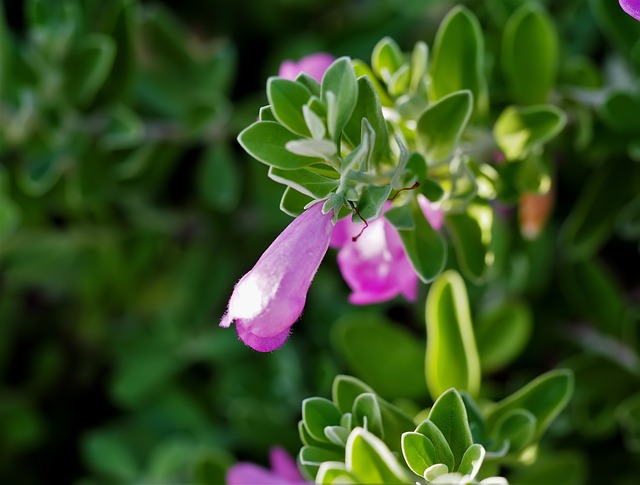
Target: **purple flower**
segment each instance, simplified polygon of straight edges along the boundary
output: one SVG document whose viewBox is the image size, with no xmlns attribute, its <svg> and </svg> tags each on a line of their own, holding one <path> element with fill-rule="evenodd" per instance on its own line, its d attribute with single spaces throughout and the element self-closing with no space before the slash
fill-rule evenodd
<svg viewBox="0 0 640 485">
<path fill-rule="evenodd" d="M 279 76 L 286 79 L 293 80 L 302 72 L 321 82 L 323 76 L 325 72 L 335 59 L 330 55 L 326 53 L 315 53 L 300 59 L 297 63 L 293 61 L 289 60 L 284 61 L 280 66 L 279 72 Z"/>
<path fill-rule="evenodd" d="M 333 229 L 332 213 L 322 214 L 322 204 L 318 203 L 309 208 L 294 220 L 276 239 L 263 254 L 255 265 L 236 285 L 229 301 L 227 310 L 219 326 L 228 327 L 235 322 L 237 334 L 243 342 L 257 351 L 268 352 L 280 347 L 288 337 L 290 328 L 301 315 L 306 299 L 306 295 L 313 278 L 327 250 Z"/>
<path fill-rule="evenodd" d="M 411 265 L 402 245 L 398 231 L 382 216 L 371 222 L 354 243 L 351 239 L 362 231 L 362 224 L 354 224 L 349 217 L 341 220 L 336 224 L 330 243 L 332 247 L 339 248 L 338 263 L 343 277 L 353 292 L 349 297 L 350 303 L 363 305 L 387 301 L 400 294 L 412 302 L 417 296 L 418 277 Z M 443 219 L 442 211 L 429 202 L 424 196 L 420 195 L 418 201 L 425 217 L 436 230 L 440 229 Z M 383 212 L 391 208 L 391 202 L 386 202 Z"/>
<path fill-rule="evenodd" d="M 308 483 L 302 477 L 297 467 L 294 459 L 290 457 L 284 449 L 276 447 L 271 449 L 270 454 L 270 462 L 272 470 L 268 470 L 262 467 L 252 463 L 246 462 L 237 463 L 228 470 L 226 476 L 226 481 L 227 485 L 296 485 Z"/>
<path fill-rule="evenodd" d="M 619 0 L 620 5 L 625 12 L 640 22 L 640 0 Z"/>
</svg>

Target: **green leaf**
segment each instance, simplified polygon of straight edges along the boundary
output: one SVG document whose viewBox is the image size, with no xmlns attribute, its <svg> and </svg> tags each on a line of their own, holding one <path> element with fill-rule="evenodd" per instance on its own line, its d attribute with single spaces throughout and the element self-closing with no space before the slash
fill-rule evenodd
<svg viewBox="0 0 640 485">
<path fill-rule="evenodd" d="M 321 161 L 320 159 L 297 155 L 286 149 L 287 142 L 301 139 L 278 123 L 269 121 L 255 123 L 251 125 L 239 134 L 238 140 L 242 147 L 252 156 L 261 162 L 280 169 L 292 170 L 305 167 Z"/>
<path fill-rule="evenodd" d="M 303 107 L 309 101 L 311 94 L 308 89 L 299 83 L 289 80 L 277 77 L 270 77 L 267 82 L 267 94 L 271 109 L 275 117 L 292 132 L 304 137 L 309 137 L 311 134 L 304 117 L 303 112 Z"/>
<path fill-rule="evenodd" d="M 504 73 L 508 86 L 516 102 L 522 104 L 534 104 L 547 102 L 555 82 L 557 71 L 558 41 L 557 34 L 552 20 L 548 15 L 537 3 L 525 3 L 508 20 L 503 33 L 501 60 Z"/>
<path fill-rule="evenodd" d="M 144 124 L 137 114 L 128 107 L 122 104 L 118 104 L 112 108 L 108 114 L 108 123 L 102 135 L 101 141 L 105 148 L 109 150 L 118 150 L 126 148 L 131 148 L 140 145 L 144 140 L 145 133 Z"/>
<path fill-rule="evenodd" d="M 371 141 L 373 145 L 370 156 L 374 166 L 378 164 L 385 159 L 389 146 L 389 135 L 386 121 L 382 113 L 380 100 L 372 82 L 368 77 L 362 77 L 357 79 L 358 93 L 357 101 L 352 114 L 344 128 L 344 135 L 347 141 L 354 147 L 358 146 L 362 140 L 362 119 L 366 118 L 375 134 L 375 138 Z"/>
<path fill-rule="evenodd" d="M 435 162 L 447 158 L 458 143 L 460 138 L 468 123 L 473 109 L 473 96 L 469 89 L 448 94 L 429 106 L 422 114 L 417 123 L 416 133 L 419 146 L 426 152 L 428 160 Z"/>
<path fill-rule="evenodd" d="M 608 93 L 601 110 L 601 115 L 603 119 L 609 127 L 618 132 L 631 134 L 636 133 L 640 134 L 640 95 L 632 96 L 630 93 L 622 91 L 613 91 Z"/>
<path fill-rule="evenodd" d="M 534 415 L 525 409 L 514 409 L 502 415 L 495 425 L 495 433 L 492 438 L 498 443 L 509 442 L 509 452 L 517 453 L 525 448 L 534 438 L 536 431 L 536 425 L 537 421 Z"/>
<path fill-rule="evenodd" d="M 209 450 L 206 449 L 196 453 L 192 460 L 190 468 L 190 480 L 194 483 L 224 483 L 226 472 L 232 463 L 232 458 L 226 452 Z"/>
<path fill-rule="evenodd" d="M 488 312 L 483 313 L 476 319 L 475 333 L 482 371 L 486 374 L 505 367 L 522 352 L 530 338 L 532 327 L 532 316 L 528 304 L 521 302 L 506 302 Z"/>
<path fill-rule="evenodd" d="M 89 34 L 73 46 L 65 65 L 67 76 L 65 87 L 67 94 L 72 102 L 87 105 L 109 75 L 115 56 L 116 46 L 112 38 L 102 34 Z"/>
<path fill-rule="evenodd" d="M 47 193 L 60 179 L 65 166 L 65 162 L 68 158 L 67 154 L 59 152 L 52 152 L 28 156 L 18 170 L 17 175 L 17 181 L 20 187 L 25 194 L 35 197 L 40 197 Z"/>
<path fill-rule="evenodd" d="M 269 178 L 277 182 L 288 186 L 303 194 L 315 199 L 323 199 L 329 195 L 339 184 L 339 180 L 322 175 L 312 170 L 303 168 L 295 170 L 284 170 L 274 167 L 270 167 L 268 173 Z"/>
<path fill-rule="evenodd" d="M 416 201 L 411 201 L 411 208 L 412 216 L 415 226 L 414 230 L 405 227 L 406 219 L 398 220 L 399 211 L 389 211 L 384 215 L 398 231 L 408 258 L 412 266 L 421 280 L 426 283 L 430 282 L 440 274 L 444 268 L 447 258 L 447 247 L 441 234 L 433 229 L 423 214 Z"/>
<path fill-rule="evenodd" d="M 346 375 L 337 375 L 333 382 L 332 389 L 332 397 L 334 402 L 342 413 L 346 413 L 351 412 L 354 402 L 357 396 L 363 393 L 375 393 L 371 387 L 354 377 Z"/>
<path fill-rule="evenodd" d="M 401 206 L 394 207 L 387 211 L 384 216 L 397 230 L 414 230 L 416 226 L 413 218 L 412 207 L 412 203 L 408 203 Z"/>
<path fill-rule="evenodd" d="M 435 449 L 436 457 L 435 463 L 440 463 L 445 465 L 449 470 L 453 470 L 454 462 L 454 455 L 445 437 L 440 430 L 431 420 L 427 419 L 418 425 L 415 432 L 424 435 L 431 443 Z"/>
<path fill-rule="evenodd" d="M 21 217 L 21 212 L 20 207 L 9 197 L 9 185 L 7 172 L 5 168 L 0 165 L 0 246 L 2 242 L 2 239 L 10 235 L 19 225 Z"/>
<path fill-rule="evenodd" d="M 597 24 L 607 37 L 615 46 L 619 50 L 625 55 L 629 55 L 632 51 L 633 47 L 640 37 L 640 24 L 632 17 L 628 15 L 622 10 L 617 2 L 606 0 L 589 0 L 589 6 L 591 7 L 592 15 Z"/>
<path fill-rule="evenodd" d="M 123 483 L 133 483 L 138 477 L 138 467 L 133 457 L 132 451 L 128 449 L 121 438 L 113 433 L 105 432 L 94 432 L 87 437 L 82 443 L 83 454 L 87 463 L 95 472 L 105 475 Z"/>
<path fill-rule="evenodd" d="M 302 418 L 307 429 L 313 438 L 321 442 L 326 442 L 327 440 L 323 429 L 328 426 L 340 425 L 340 421 L 342 414 L 333 402 L 323 398 L 317 397 L 312 397 L 304 400 L 302 404 Z"/>
<path fill-rule="evenodd" d="M 342 459 L 342 452 L 335 449 L 330 449 L 320 448 L 313 446 L 303 446 L 300 451 L 299 456 L 301 464 L 305 465 L 320 466 L 323 462 L 334 461 Z"/>
<path fill-rule="evenodd" d="M 402 451 L 405 460 L 413 472 L 420 476 L 422 476 L 426 469 L 437 463 L 436 452 L 432 443 L 427 437 L 420 433 L 414 432 L 407 432 L 402 435 Z"/>
<path fill-rule="evenodd" d="M 405 483 L 409 479 L 405 470 L 399 463 L 395 456 L 380 439 L 371 433 L 361 428 L 355 428 L 350 435 L 347 443 L 345 463 L 346 467 L 358 477 L 360 483 Z"/>
<path fill-rule="evenodd" d="M 474 203 L 467 206 L 466 212 L 460 213 L 448 213 L 445 217 L 445 224 L 449 232 L 462 269 L 466 276 L 474 282 L 479 283 L 484 280 L 488 268 L 493 262 L 493 253 L 490 247 L 493 221 L 493 209 L 487 204 Z"/>
<path fill-rule="evenodd" d="M 304 212 L 306 205 L 315 200 L 311 197 L 301 193 L 291 187 L 287 187 L 284 192 L 280 202 L 280 209 L 287 214 L 293 217 L 296 217 Z"/>
<path fill-rule="evenodd" d="M 330 160 L 334 158 L 337 152 L 336 145 L 332 142 L 327 140 L 309 139 L 301 139 L 287 142 L 285 148 L 290 152 L 297 155 L 319 159 Z"/>
<path fill-rule="evenodd" d="M 440 25 L 434 40 L 432 62 L 430 67 L 431 81 L 429 88 L 429 96 L 434 102 L 454 92 L 467 89 L 473 93 L 476 116 L 482 116 L 488 111 L 488 98 L 486 82 L 484 71 L 484 41 L 480 24 L 472 12 L 465 7 L 456 6 L 449 12 Z"/>
<path fill-rule="evenodd" d="M 410 86 L 413 93 L 421 95 L 426 94 L 425 90 L 426 86 L 428 70 L 429 50 L 428 45 L 422 41 L 417 41 L 414 47 L 411 58 L 411 75 Z"/>
<path fill-rule="evenodd" d="M 434 400 L 451 387 L 466 391 L 473 396 L 478 394 L 480 383 L 480 363 L 476 347 L 465 284 L 459 274 L 451 270 L 442 274 L 432 285 L 427 298 L 426 309 L 427 345 L 425 363 L 427 386 Z"/>
<path fill-rule="evenodd" d="M 367 185 L 362 191 L 361 196 L 358 202 L 358 206 L 359 215 L 354 214 L 354 222 L 361 222 L 361 217 L 368 221 L 380 217 L 385 203 L 390 195 L 391 189 L 391 185 L 381 186 Z"/>
<path fill-rule="evenodd" d="M 565 368 L 548 372 L 538 377 L 522 388 L 498 403 L 488 410 L 486 416 L 488 428 L 494 430 L 506 414 L 517 409 L 524 409 L 530 412 L 536 419 L 536 427 L 535 438 L 539 438 L 549 425 L 568 403 L 573 392 L 574 384 L 573 373 Z"/>
<path fill-rule="evenodd" d="M 551 105 L 538 105 L 534 106 L 524 107 L 509 106 L 501 114 L 495 123 L 493 133 L 497 144 L 509 160 L 523 159 L 533 149 L 547 142 L 556 136 L 564 127 L 566 123 L 566 115 L 559 109 Z"/>
<path fill-rule="evenodd" d="M 372 393 L 365 393 L 359 395 L 355 400 L 353 406 L 353 416 L 355 425 L 365 428 L 368 431 L 383 439 L 385 438 L 381 412 L 377 396 Z"/>
<path fill-rule="evenodd" d="M 333 339 L 334 345 L 339 354 L 343 358 L 348 369 L 368 383 L 383 396 L 390 399 L 401 397 L 412 398 L 422 398 L 426 393 L 424 378 L 420 372 L 414 371 L 422 366 L 423 354 L 423 345 L 411 333 L 375 314 L 355 314 L 341 318 L 334 326 Z M 383 362 L 379 359 L 383 353 L 386 357 Z"/>
<path fill-rule="evenodd" d="M 474 479 L 478 474 L 482 465 L 486 452 L 483 446 L 479 444 L 473 444 L 468 447 L 463 456 L 460 464 L 457 470 L 458 473 L 470 477 L 470 479 Z"/>
<path fill-rule="evenodd" d="M 183 475 L 189 465 L 190 460 L 194 453 L 196 447 L 195 443 L 187 439 L 173 438 L 175 439 L 168 439 L 157 444 L 152 451 L 149 459 L 148 474 L 149 481 L 154 482 L 172 481 Z"/>
<path fill-rule="evenodd" d="M 443 482 L 448 483 L 447 475 L 450 469 L 446 464 L 438 463 L 433 465 L 426 470 L 423 475 L 427 483 L 441 483 Z M 458 478 L 457 476 L 453 479 Z"/>
<path fill-rule="evenodd" d="M 367 64 L 359 60 L 355 59 L 351 61 L 356 75 L 358 79 L 363 77 L 370 80 L 375 89 L 376 93 L 379 98 L 381 105 L 386 107 L 390 107 L 394 106 L 394 101 L 390 98 L 388 93 L 371 69 Z"/>
<path fill-rule="evenodd" d="M 640 171 L 637 164 L 619 163 L 607 163 L 594 172 L 584 186 L 578 198 L 566 219 L 560 233 L 561 247 L 566 249 L 569 258 L 573 261 L 592 257 L 609 238 L 613 230 L 622 207 L 638 194 L 637 188 L 640 183 Z"/>
<path fill-rule="evenodd" d="M 604 263 L 599 258 L 595 257 L 563 266 L 559 272 L 561 287 L 567 301 L 576 313 L 599 328 L 604 333 L 619 338 L 624 338 L 625 314 L 628 310 L 623 288 Z"/>
<path fill-rule="evenodd" d="M 327 123 L 330 136 L 332 140 L 337 142 L 353 111 L 356 105 L 358 96 L 358 86 L 354 70 L 351 61 L 348 57 L 341 57 L 332 64 L 325 73 L 322 81 L 321 90 L 321 99 L 327 106 Z"/>
<path fill-rule="evenodd" d="M 581 485 L 588 483 L 590 474 L 589 472 L 590 464 L 593 464 L 593 459 L 588 461 L 581 451 L 563 450 L 553 450 L 552 452 L 539 456 L 533 465 L 526 467 L 518 467 L 509 478 L 509 483 L 516 485 L 545 484 L 556 483 L 561 476 L 562 485 Z"/>
<path fill-rule="evenodd" d="M 237 162 L 227 143 L 217 143 L 209 146 L 203 153 L 201 158 L 196 182 L 201 199 L 212 208 L 224 212 L 229 213 L 237 207 L 241 193 L 241 175 L 237 166 Z"/>
<path fill-rule="evenodd" d="M 454 460 L 454 465 L 453 470 L 457 470 L 466 451 L 473 442 L 468 422 L 466 410 L 464 403 L 460 395 L 456 390 L 452 388 L 440 395 L 434 404 L 428 416 L 429 421 L 433 422 L 440 430 L 447 441 L 453 454 Z"/>
<path fill-rule="evenodd" d="M 347 470 L 344 463 L 336 462 L 325 462 L 320 466 L 315 479 L 315 483 L 324 485 L 339 484 L 341 485 L 346 484 L 358 484 L 358 480 L 356 476 Z"/>
<path fill-rule="evenodd" d="M 388 37 L 385 37 L 377 43 L 372 52 L 371 63 L 373 69 L 378 77 L 388 83 L 390 81 L 391 77 L 400 67 L 403 63 L 403 54 L 400 48 L 392 38 Z"/>
</svg>

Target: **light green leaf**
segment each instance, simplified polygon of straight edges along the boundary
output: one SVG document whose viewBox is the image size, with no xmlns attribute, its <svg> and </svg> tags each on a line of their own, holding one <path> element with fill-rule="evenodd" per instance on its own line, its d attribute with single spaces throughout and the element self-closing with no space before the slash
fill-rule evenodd
<svg viewBox="0 0 640 485">
<path fill-rule="evenodd" d="M 557 70 L 558 40 L 556 31 L 552 20 L 544 10 L 537 3 L 525 3 L 510 17 L 504 29 L 503 35 L 501 59 L 506 81 L 516 102 L 522 104 L 530 104 L 543 103 L 547 101 L 556 79 Z"/>
<path fill-rule="evenodd" d="M 302 84 L 289 80 L 277 77 L 270 77 L 267 82 L 267 94 L 271 109 L 275 117 L 292 132 L 304 137 L 309 137 L 311 134 L 304 117 L 303 112 L 303 107 L 309 100 L 312 94 Z"/>
<path fill-rule="evenodd" d="M 355 428 L 350 435 L 347 443 L 345 463 L 346 467 L 358 477 L 360 483 L 380 484 L 385 483 L 404 483 L 409 480 L 408 474 L 400 464 L 395 456 L 380 439 L 371 433 L 361 428 Z"/>
<path fill-rule="evenodd" d="M 425 370 L 427 385 L 432 397 L 436 399 L 449 388 L 464 390 L 473 396 L 477 395 L 480 385 L 480 363 L 474 337 L 467 294 L 464 282 L 458 273 L 450 270 L 442 274 L 432 285 L 427 298 L 426 309 L 427 345 L 425 363 Z"/>
<path fill-rule="evenodd" d="M 318 159 L 330 160 L 335 157 L 337 150 L 335 143 L 327 140 L 309 139 L 302 139 L 300 140 L 293 140 L 286 143 L 285 146 L 286 150 L 294 154 L 306 157 L 310 157 Z"/>
<path fill-rule="evenodd" d="M 449 156 L 458 143 L 461 136 L 466 127 L 471 115 L 473 107 L 473 96 L 469 89 L 448 94 L 429 106 L 418 119 L 416 131 L 418 144 L 426 153 L 428 160 L 434 162 L 442 160 Z"/>
<path fill-rule="evenodd" d="M 389 135 L 386 121 L 382 113 L 380 100 L 370 78 L 364 76 L 359 78 L 357 82 L 358 90 L 358 98 L 353 112 L 348 122 L 344 128 L 344 135 L 347 141 L 354 147 L 358 146 L 362 140 L 362 119 L 366 118 L 375 134 L 374 139 L 369 141 L 373 144 L 370 157 L 374 165 L 379 164 L 386 156 L 389 146 Z"/>
<path fill-rule="evenodd" d="M 353 406 L 353 412 L 354 424 L 364 428 L 368 431 L 383 439 L 385 438 L 381 412 L 377 396 L 372 393 L 365 393 L 359 395 L 355 400 Z"/>
<path fill-rule="evenodd" d="M 464 454 L 457 470 L 458 473 L 468 476 L 473 480 L 478 474 L 482 465 L 486 452 L 483 446 L 479 444 L 471 444 Z"/>
<path fill-rule="evenodd" d="M 371 64 L 374 71 L 378 77 L 388 83 L 390 81 L 391 77 L 400 67 L 403 63 L 403 55 L 401 50 L 395 41 L 389 37 L 385 37 L 378 42 L 372 51 Z"/>
<path fill-rule="evenodd" d="M 428 70 L 429 50 L 428 45 L 422 41 L 417 41 L 414 47 L 411 58 L 411 76 L 410 85 L 412 93 L 421 95 L 426 94 L 424 90 L 426 86 Z"/>
<path fill-rule="evenodd" d="M 488 312 L 480 314 L 476 321 L 475 330 L 476 340 L 483 373 L 490 373 L 507 365 L 520 354 L 528 342 L 532 329 L 532 317 L 531 312 L 527 304 L 522 302 L 506 302 Z"/>
<path fill-rule="evenodd" d="M 429 89 L 429 94 L 432 101 L 438 100 L 454 92 L 467 89 L 473 93 L 476 116 L 483 116 L 488 111 L 488 98 L 486 82 L 484 71 L 484 41 L 480 24 L 472 12 L 465 7 L 456 6 L 449 12 L 440 25 L 434 40 L 432 62 L 430 66 L 431 82 Z"/>
<path fill-rule="evenodd" d="M 566 115 L 559 109 L 551 105 L 535 105 L 537 106 L 522 107 L 510 106 L 503 111 L 495 123 L 493 131 L 496 142 L 509 160 L 523 159 L 533 149 L 551 140 L 563 129 L 566 123 Z"/>
<path fill-rule="evenodd" d="M 346 375 L 337 375 L 333 382 L 332 389 L 332 398 L 342 413 L 346 413 L 351 412 L 353 404 L 357 396 L 363 393 L 375 393 L 371 387 L 354 377 Z"/>
<path fill-rule="evenodd" d="M 415 432 L 424 435 L 431 443 L 435 449 L 436 457 L 435 463 L 440 463 L 445 465 L 448 470 L 452 470 L 454 465 L 454 455 L 445 437 L 440 430 L 431 420 L 428 419 L 419 424 L 415 431 Z"/>
<path fill-rule="evenodd" d="M 313 438 L 321 442 L 326 442 L 327 440 L 323 429 L 328 426 L 340 425 L 340 421 L 342 414 L 333 402 L 323 398 L 317 397 L 312 397 L 304 400 L 302 404 L 302 418 L 307 429 Z"/>
<path fill-rule="evenodd" d="M 432 465 L 437 463 L 436 452 L 432 443 L 427 437 L 420 433 L 414 432 L 407 432 L 402 435 L 402 451 L 405 460 L 413 472 L 420 476 L 424 474 L 425 470 Z"/>
<path fill-rule="evenodd" d="M 440 395 L 434 404 L 428 416 L 428 420 L 434 423 L 440 430 L 447 441 L 453 454 L 454 460 L 454 465 L 453 470 L 457 470 L 465 453 L 472 443 L 472 438 L 470 430 L 465 406 L 460 395 L 456 390 L 452 388 Z"/>
<path fill-rule="evenodd" d="M 325 485 L 338 484 L 343 485 L 354 484 L 354 485 L 359 483 L 357 477 L 347 470 L 345 464 L 340 462 L 325 462 L 320 466 L 315 479 L 315 483 Z"/>
<path fill-rule="evenodd" d="M 298 136 L 288 130 L 277 122 L 267 121 L 254 123 L 239 134 L 238 140 L 242 147 L 252 156 L 261 162 L 282 169 L 292 170 L 305 167 L 321 161 L 320 159 L 297 155 L 286 149 L 287 142 L 301 139 Z"/>
<path fill-rule="evenodd" d="M 327 106 L 327 123 L 330 136 L 332 140 L 337 142 L 353 111 L 356 105 L 358 96 L 358 86 L 354 70 L 351 61 L 348 57 L 341 57 L 332 64 L 325 73 L 322 81 L 321 90 L 321 99 Z"/>
</svg>

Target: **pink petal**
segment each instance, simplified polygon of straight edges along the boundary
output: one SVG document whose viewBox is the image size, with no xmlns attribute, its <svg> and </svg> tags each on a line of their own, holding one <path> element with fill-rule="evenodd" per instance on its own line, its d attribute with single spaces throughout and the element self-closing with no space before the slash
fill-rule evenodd
<svg viewBox="0 0 640 485">
<path fill-rule="evenodd" d="M 242 462 L 233 466 L 227 471 L 226 478 L 226 485 L 282 485 L 285 483 L 282 478 L 264 468 L 252 463 L 246 463 Z"/>
<path fill-rule="evenodd" d="M 302 475 L 298 469 L 296 461 L 282 448 L 278 447 L 275 447 L 270 450 L 270 459 L 271 467 L 275 474 L 291 483 L 299 483 L 304 482 Z"/>
<path fill-rule="evenodd" d="M 260 351 L 270 351 L 283 343 L 290 328 L 300 316 L 305 304 L 307 291 L 327 250 L 333 227 L 331 220 L 333 214 L 321 214 L 322 204 L 315 204 L 300 215 L 282 232 L 263 254 L 255 265 L 236 285 L 229 302 L 227 311 L 219 325 L 227 328 L 232 323 L 236 323 L 240 338 L 248 345 Z"/>
<path fill-rule="evenodd" d="M 417 199 L 421 209 L 425 217 L 434 230 L 439 231 L 441 228 L 443 223 L 444 215 L 443 211 L 435 204 L 429 201 L 424 195 L 420 194 Z"/>
<path fill-rule="evenodd" d="M 302 72 L 321 82 L 324 74 L 335 58 L 329 54 L 320 52 L 303 57 L 297 63 L 293 61 L 289 60 L 284 61 L 280 66 L 279 72 L 279 76 L 286 79 L 293 80 Z"/>
<path fill-rule="evenodd" d="M 640 0 L 619 0 L 620 5 L 624 11 L 635 19 L 640 21 Z"/>
</svg>

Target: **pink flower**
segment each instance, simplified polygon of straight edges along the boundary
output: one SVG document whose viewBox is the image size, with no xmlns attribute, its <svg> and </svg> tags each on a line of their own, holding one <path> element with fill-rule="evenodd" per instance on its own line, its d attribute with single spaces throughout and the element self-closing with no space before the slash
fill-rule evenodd
<svg viewBox="0 0 640 485">
<path fill-rule="evenodd" d="M 226 476 L 226 481 L 227 485 L 295 485 L 308 483 L 302 477 L 297 467 L 294 459 L 290 457 L 284 449 L 276 447 L 271 449 L 270 454 L 270 462 L 272 470 L 268 470 L 262 467 L 252 463 L 246 462 L 237 463 L 228 470 Z"/>
<path fill-rule="evenodd" d="M 267 352 L 280 347 L 288 337 L 291 327 L 301 315 L 305 304 L 308 289 L 327 250 L 333 229 L 332 213 L 322 214 L 322 204 L 318 203 L 309 208 L 294 220 L 276 239 L 263 254 L 255 265 L 236 285 L 229 301 L 227 310 L 220 323 L 220 327 L 229 327 L 231 323 L 235 323 L 238 336 L 245 344 L 258 351 Z"/>
<path fill-rule="evenodd" d="M 337 222 L 329 245 L 335 248 L 340 248 L 338 255 L 338 263 L 343 277 L 353 292 L 349 297 L 350 303 L 362 305 L 381 302 L 389 300 L 400 294 L 410 301 L 416 300 L 418 278 L 407 257 L 397 230 L 382 216 L 371 222 L 354 243 L 351 238 L 362 232 L 362 224 L 354 224 L 348 217 Z M 442 211 L 429 202 L 424 196 L 420 195 L 418 201 L 423 213 L 433 228 L 439 230 L 443 221 Z M 391 207 L 391 202 L 386 202 L 384 212 Z"/>
<path fill-rule="evenodd" d="M 293 80 L 302 72 L 321 82 L 323 76 L 325 72 L 335 59 L 335 58 L 326 53 L 315 53 L 300 59 L 297 63 L 293 61 L 289 60 L 284 61 L 280 66 L 279 72 L 279 76 L 286 79 Z"/>
<path fill-rule="evenodd" d="M 620 5 L 624 11 L 635 19 L 640 21 L 640 0 L 619 0 Z"/>
</svg>

